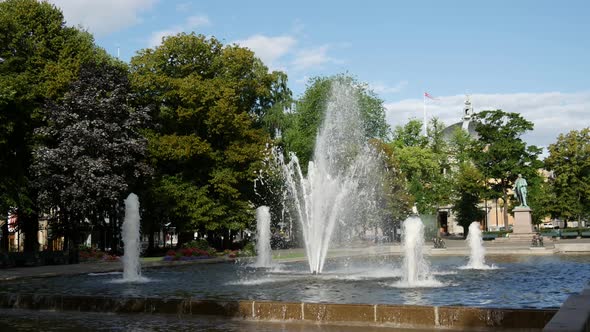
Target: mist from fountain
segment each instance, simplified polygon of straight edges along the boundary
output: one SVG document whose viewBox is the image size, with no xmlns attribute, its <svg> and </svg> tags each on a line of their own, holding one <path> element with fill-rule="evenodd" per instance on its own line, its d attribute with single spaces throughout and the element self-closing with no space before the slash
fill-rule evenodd
<svg viewBox="0 0 590 332">
<path fill-rule="evenodd" d="M 271 236 L 270 225 L 271 218 L 270 215 L 270 211 L 268 206 L 261 206 L 256 209 L 257 231 L 257 241 L 256 245 L 257 253 L 257 258 L 255 264 L 256 267 L 272 267 L 272 254 L 270 240 Z"/>
<path fill-rule="evenodd" d="M 482 234 L 481 227 L 479 222 L 472 222 L 469 227 L 467 239 L 470 249 L 470 257 L 468 262 L 466 266 L 460 267 L 463 269 L 494 269 L 494 266 L 490 266 L 485 264 L 485 249 L 483 245 L 483 239 Z"/>
<path fill-rule="evenodd" d="M 141 276 L 141 266 L 139 258 L 141 249 L 140 242 L 140 226 L 139 203 L 138 196 L 132 192 L 125 200 L 125 216 L 122 228 L 122 234 L 124 245 L 124 256 L 122 257 L 123 265 L 123 282 L 142 282 L 148 279 Z"/>
<path fill-rule="evenodd" d="M 356 222 L 368 216 L 364 212 L 375 206 L 375 185 L 378 181 L 377 158 L 367 144 L 363 123 L 361 119 L 357 98 L 358 90 L 350 84 L 336 80 L 332 85 L 324 119 L 316 139 L 313 160 L 309 162 L 307 176 L 303 175 L 297 156 L 293 153 L 289 154 L 290 161 L 286 165 L 282 160 L 282 155 L 277 156 L 282 166 L 290 198 L 293 203 L 295 214 L 301 225 L 310 272 L 316 274 L 322 272 L 332 237 L 336 227 L 346 227 L 348 236 L 351 236 Z"/>
</svg>

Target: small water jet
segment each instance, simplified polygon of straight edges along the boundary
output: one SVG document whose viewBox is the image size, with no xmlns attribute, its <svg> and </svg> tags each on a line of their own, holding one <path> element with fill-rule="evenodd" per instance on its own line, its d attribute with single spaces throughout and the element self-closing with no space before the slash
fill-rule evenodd
<svg viewBox="0 0 590 332">
<path fill-rule="evenodd" d="M 260 267 L 272 267 L 272 254 L 270 240 L 271 236 L 270 225 L 271 218 L 269 208 L 268 206 L 261 206 L 256 209 L 257 231 L 257 244 L 256 242 L 257 256 L 255 266 Z"/>
<path fill-rule="evenodd" d="M 469 232 L 467 238 L 469 244 L 470 250 L 470 257 L 467 265 L 461 268 L 464 269 L 492 269 L 496 267 L 490 266 L 485 264 L 485 249 L 483 245 L 483 240 L 482 233 L 479 222 L 472 222 L 469 227 Z"/>
<path fill-rule="evenodd" d="M 122 233 L 124 245 L 124 256 L 122 257 L 123 265 L 123 282 L 132 282 L 145 281 L 146 279 L 141 276 L 141 267 L 139 257 L 141 249 L 140 242 L 140 221 L 138 196 L 131 192 L 125 201 L 125 218 L 122 227 Z"/>
<path fill-rule="evenodd" d="M 403 272 L 401 280 L 398 286 L 403 287 L 437 287 L 442 284 L 435 279 L 430 272 L 430 268 L 428 263 L 424 258 L 424 225 L 421 219 L 417 215 L 408 217 L 402 224 L 402 238 L 404 251 L 403 268 Z"/>
</svg>

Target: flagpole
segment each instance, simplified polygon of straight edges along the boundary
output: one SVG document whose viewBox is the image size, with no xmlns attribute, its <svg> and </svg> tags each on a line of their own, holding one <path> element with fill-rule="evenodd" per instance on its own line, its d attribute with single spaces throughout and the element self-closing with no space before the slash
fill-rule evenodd
<svg viewBox="0 0 590 332">
<path fill-rule="evenodd" d="M 426 92 L 424 92 L 423 97 L 423 134 L 425 138 L 427 136 L 426 111 Z"/>
</svg>

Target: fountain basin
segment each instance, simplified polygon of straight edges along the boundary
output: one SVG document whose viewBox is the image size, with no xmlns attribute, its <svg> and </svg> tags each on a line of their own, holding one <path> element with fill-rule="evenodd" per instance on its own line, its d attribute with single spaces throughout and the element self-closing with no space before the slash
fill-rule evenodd
<svg viewBox="0 0 590 332">
<path fill-rule="evenodd" d="M 186 298 L 88 296 L 17 294 L 0 293 L 0 308 L 66 311 L 82 311 L 128 313 L 197 315 L 211 315 L 253 320 L 305 321 L 314 323 L 341 324 L 355 324 L 396 327 L 461 329 L 470 328 L 515 328 L 540 329 L 554 316 L 557 310 L 507 309 L 475 308 L 444 306 L 416 306 L 360 304 L 309 303 L 243 300 L 245 301 L 217 301 Z"/>
<path fill-rule="evenodd" d="M 127 297 L 178 297 L 208 300 L 228 301 L 237 299 L 263 301 L 291 301 L 311 303 L 379 304 L 398 305 L 461 306 L 487 308 L 519 308 L 554 309 L 559 307 L 569 295 L 577 293 L 584 287 L 590 274 L 590 255 L 564 256 L 555 255 L 551 256 L 492 256 L 487 259 L 497 266 L 497 270 L 458 270 L 466 261 L 467 257 L 430 257 L 431 270 L 436 278 L 442 283 L 442 287 L 400 288 L 395 285 L 401 280 L 402 257 L 388 256 L 328 259 L 324 274 L 310 276 L 306 262 L 284 263 L 273 269 L 262 269 L 233 263 L 183 265 L 171 268 L 145 269 L 144 274 L 152 282 L 123 284 L 112 283 L 121 276 L 105 274 L 66 276 L 52 278 L 15 280 L 2 282 L 2 290 L 11 294 L 26 293 L 44 295 L 67 295 Z"/>
</svg>

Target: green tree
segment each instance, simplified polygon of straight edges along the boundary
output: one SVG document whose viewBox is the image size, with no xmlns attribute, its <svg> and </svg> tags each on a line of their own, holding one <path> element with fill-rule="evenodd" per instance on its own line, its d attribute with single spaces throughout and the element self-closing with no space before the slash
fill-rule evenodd
<svg viewBox="0 0 590 332">
<path fill-rule="evenodd" d="M 475 221 L 480 221 L 484 216 L 484 212 L 480 209 L 479 204 L 484 186 L 483 184 L 484 180 L 482 174 L 471 163 L 467 162 L 460 165 L 457 172 L 455 189 L 457 193 L 453 208 L 456 212 L 456 218 L 459 225 L 463 227 L 464 231 L 463 235 L 467 238 L 470 224 Z"/>
<path fill-rule="evenodd" d="M 482 173 L 494 197 L 502 197 L 504 202 L 510 202 L 509 193 L 518 174 L 522 174 L 527 180 L 531 188 L 540 181 L 537 171 L 542 164 L 537 158 L 541 150 L 535 146 L 527 146 L 520 136 L 533 129 L 533 123 L 523 118 L 520 114 L 507 112 L 500 110 L 490 110 L 478 113 L 473 117 L 476 122 L 476 128 L 479 138 L 473 147 L 472 158 L 476 166 Z M 504 223 L 508 225 L 508 209 L 504 209 Z"/>
<path fill-rule="evenodd" d="M 301 166 L 306 173 L 308 163 L 312 158 L 317 134 L 323 120 L 330 95 L 332 83 L 336 81 L 340 81 L 353 86 L 356 90 L 362 119 L 367 138 L 377 138 L 385 141 L 389 133 L 389 127 L 385 119 L 385 109 L 381 100 L 364 84 L 349 76 L 343 74 L 326 77 L 316 77 L 309 80 L 305 93 L 295 104 L 295 108 L 289 116 L 290 125 L 284 132 L 284 143 L 287 151 L 294 152 L 300 160 Z"/>
<path fill-rule="evenodd" d="M 449 168 L 448 151 L 448 146 L 442 137 L 443 124 L 437 119 L 433 119 L 427 128 L 428 136 L 424 137 L 421 132 L 422 122 L 413 118 L 407 124 L 395 128 L 391 144 L 394 150 L 394 154 L 400 163 L 401 170 L 408 182 L 409 191 L 414 198 L 418 209 L 421 213 L 431 214 L 436 212 L 438 207 L 450 203 L 450 199 L 452 179 L 447 173 Z"/>
<path fill-rule="evenodd" d="M 384 173 L 381 187 L 382 193 L 379 197 L 381 201 L 377 202 L 377 206 L 382 210 L 377 212 L 381 215 L 379 227 L 384 231 L 382 232 L 393 240 L 397 236 L 396 229 L 401 228 L 401 222 L 411 214 L 411 209 L 414 203 L 414 197 L 409 193 L 407 181 L 402 172 L 400 162 L 394 154 L 394 150 L 389 144 L 377 139 L 373 139 L 369 142 L 380 154 Z"/>
<path fill-rule="evenodd" d="M 291 94 L 286 87 L 286 76 L 277 72 L 271 73 L 251 51 L 234 45 L 224 46 L 216 39 L 194 34 L 181 34 L 165 38 L 159 47 L 141 50 L 131 61 L 131 78 L 136 90 L 146 103 L 156 105 L 152 115 L 156 125 L 147 131 L 148 148 L 156 173 L 153 187 L 149 189 L 152 197 L 163 197 L 163 201 L 170 205 L 168 216 L 173 225 L 180 231 L 192 234 L 196 230 L 210 233 L 209 241 L 224 238 L 228 247 L 233 234 L 251 225 L 253 218 L 253 180 L 260 167 L 265 147 L 269 140 L 269 132 L 277 125 L 269 114 L 277 114 L 277 107 L 284 106 Z M 216 246 L 223 245 L 217 241 Z"/>
<path fill-rule="evenodd" d="M 537 225 L 543 222 L 545 218 L 549 216 L 554 218 L 561 217 L 559 203 L 550 181 L 542 179 L 541 181 L 530 188 L 527 199 L 527 203 L 532 210 L 532 222 Z"/>
<path fill-rule="evenodd" d="M 108 58 L 105 52 L 95 46 L 91 35 L 74 28 L 66 27 L 62 13 L 55 7 L 46 2 L 40 2 L 33 0 L 9 0 L 0 2 L 0 56 L 3 60 L 0 65 L 0 211 L 15 207 L 19 216 L 19 225 L 25 230 L 25 251 L 37 250 L 37 221 L 36 193 L 30 182 L 31 176 L 29 167 L 32 159 L 32 151 L 35 143 L 33 131 L 42 124 L 42 106 L 47 99 L 55 100 L 62 96 L 71 81 L 76 78 L 81 64 L 92 59 L 101 59 L 105 62 Z"/>
<path fill-rule="evenodd" d="M 545 162 L 547 169 L 553 171 L 553 177 L 551 181 L 554 198 L 554 216 L 562 218 L 567 221 L 587 219 L 590 215 L 590 128 L 586 128 L 579 131 L 573 130 L 566 134 L 560 134 L 556 142 L 549 146 L 549 155 Z"/>
</svg>

